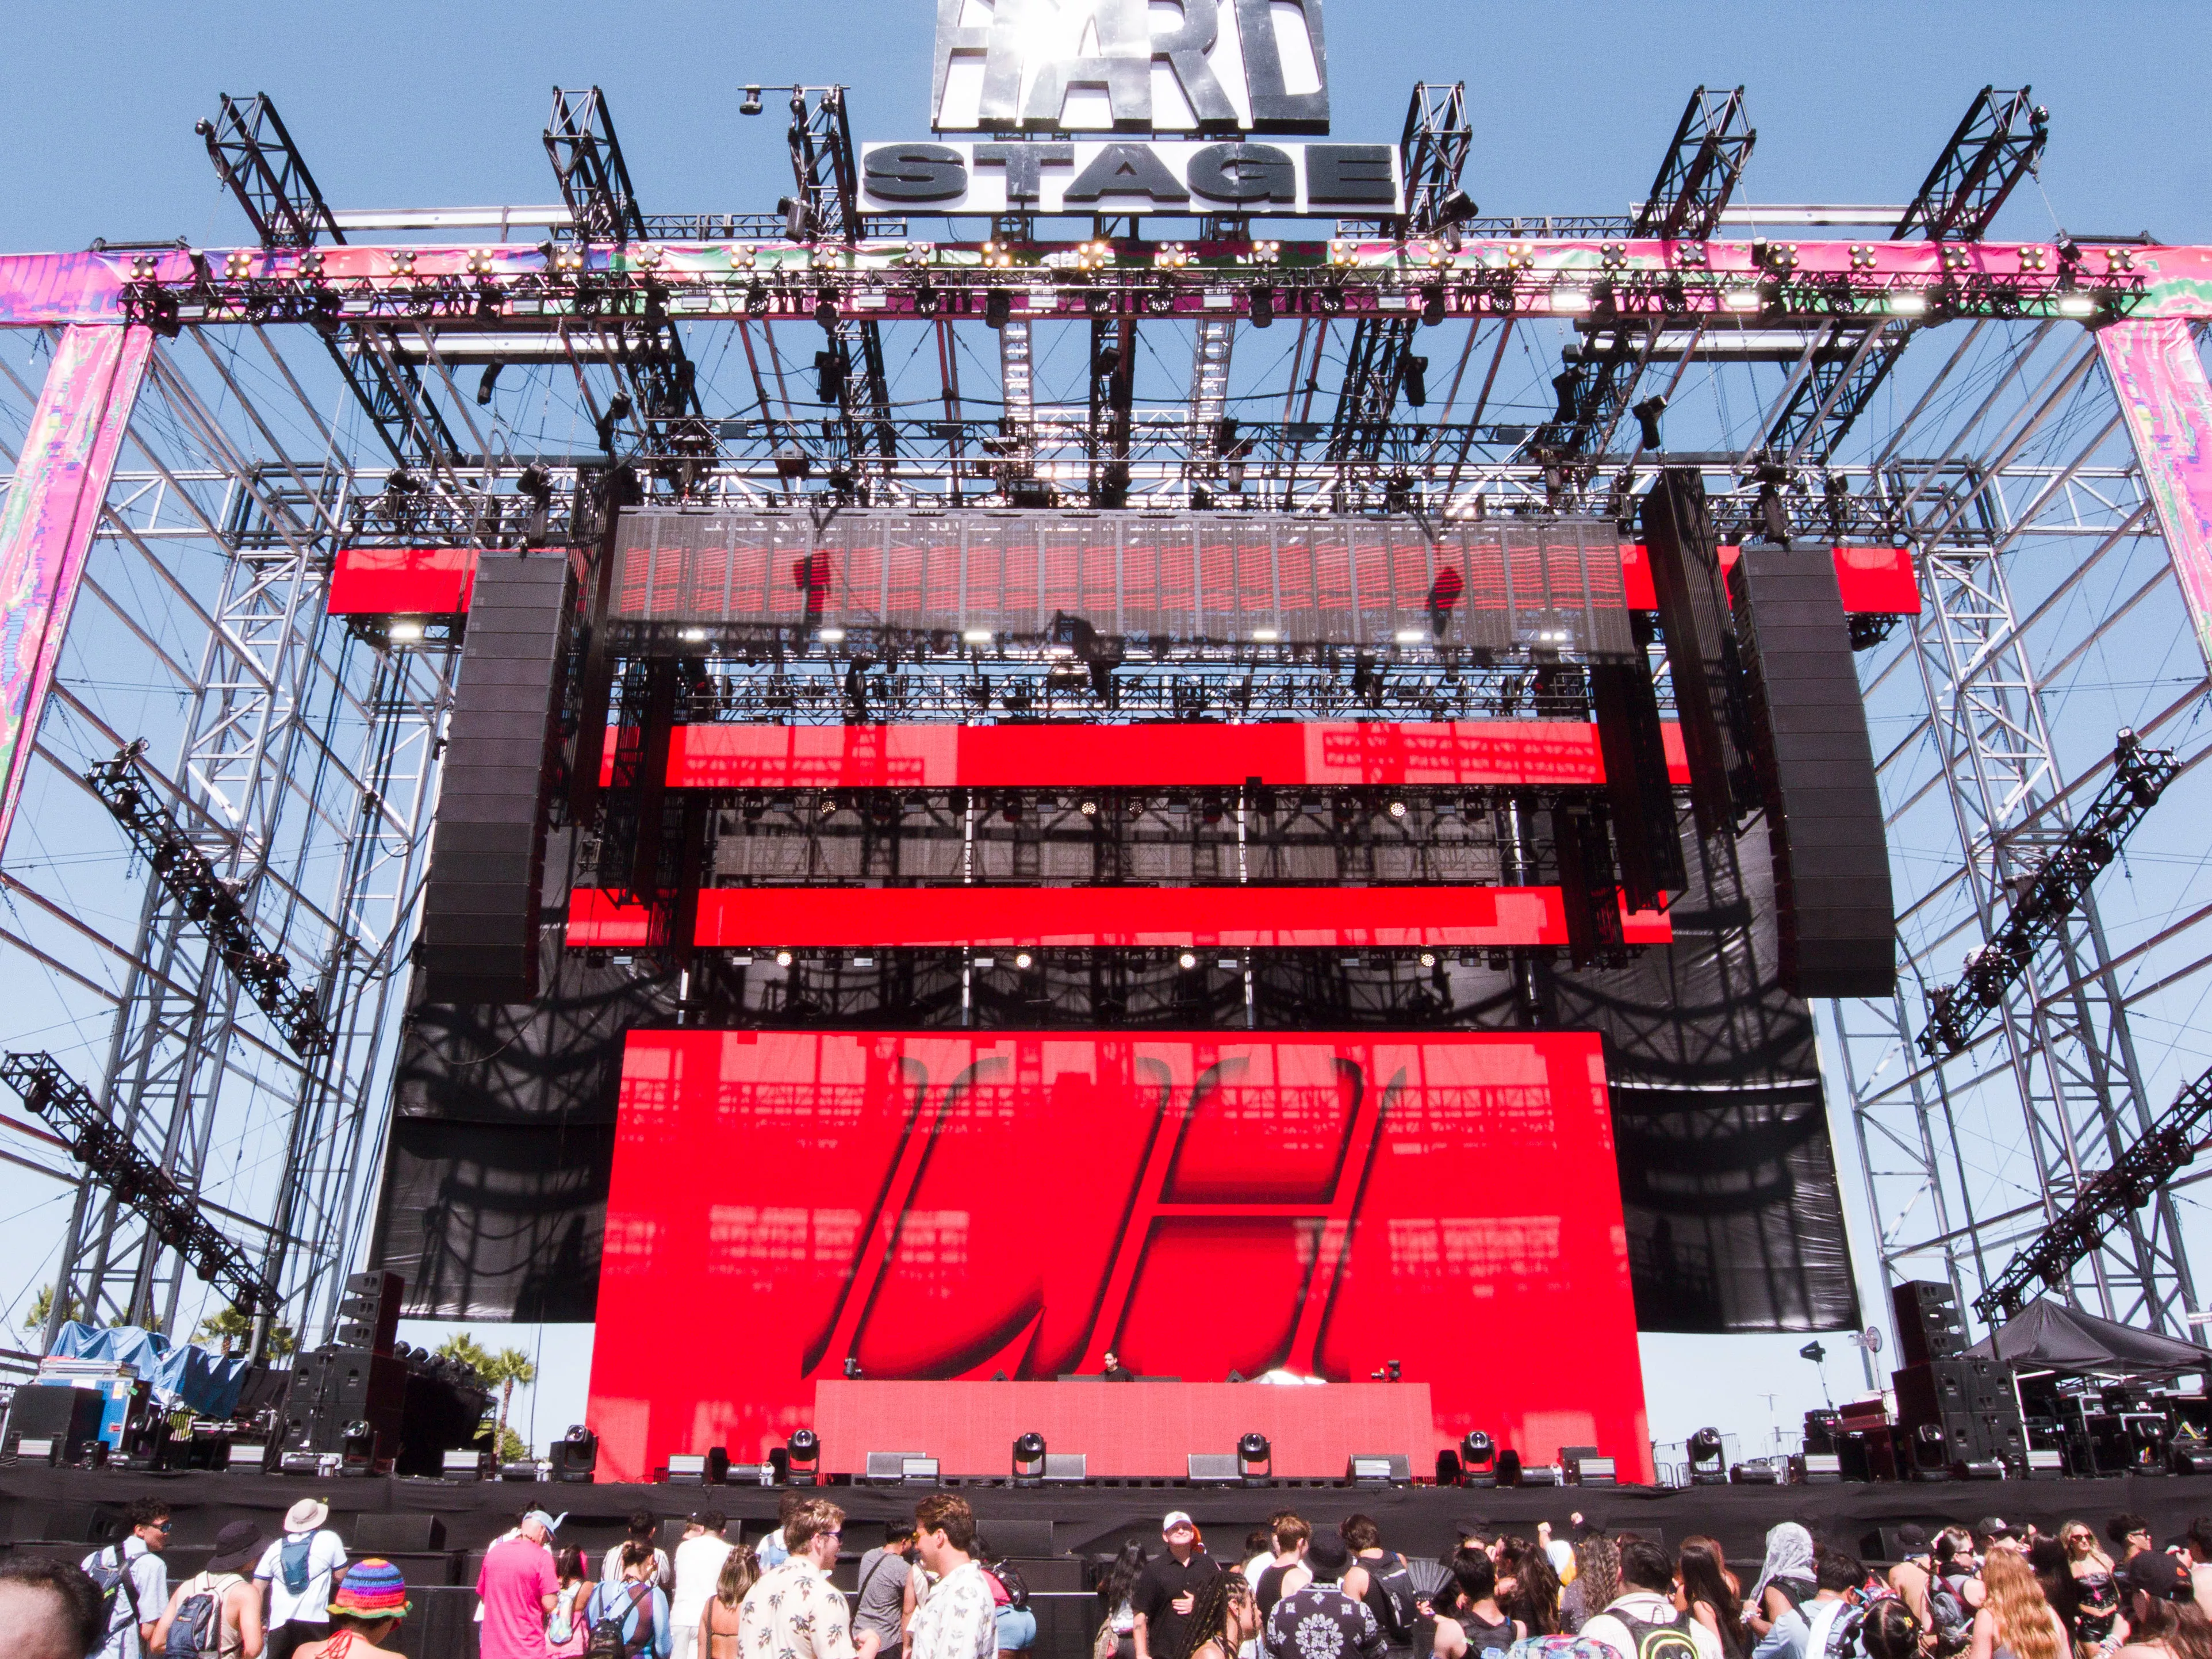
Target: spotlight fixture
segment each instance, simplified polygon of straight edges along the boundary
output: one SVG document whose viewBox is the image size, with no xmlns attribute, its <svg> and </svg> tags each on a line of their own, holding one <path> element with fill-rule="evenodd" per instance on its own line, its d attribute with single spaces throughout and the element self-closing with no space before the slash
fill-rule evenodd
<svg viewBox="0 0 2212 1659">
<path fill-rule="evenodd" d="M 1269 1484 L 1272 1475 L 1272 1449 L 1270 1442 L 1264 1434 L 1255 1431 L 1248 1432 L 1240 1437 L 1237 1449 L 1239 1477 L 1248 1485 Z"/>
<path fill-rule="evenodd" d="M 987 290 L 985 319 L 988 326 L 994 330 L 1002 330 L 1012 317 L 1012 295 L 1008 289 L 995 287 Z"/>
<path fill-rule="evenodd" d="M 1015 965 L 1018 969 L 1026 971 L 1034 965 L 1034 959 L 1031 954 L 1026 951 L 1017 952 L 1015 958 Z"/>
<path fill-rule="evenodd" d="M 777 951 L 775 954 L 775 960 L 778 967 L 787 969 L 793 965 L 794 958 L 792 951 L 787 949 Z"/>
<path fill-rule="evenodd" d="M 1495 1486 L 1498 1483 L 1498 1474 L 1494 1467 L 1496 1449 L 1490 1435 L 1480 1430 L 1471 1431 L 1463 1437 L 1460 1449 L 1463 1484 L 1474 1486 Z"/>
<path fill-rule="evenodd" d="M 1425 969 L 1432 969 L 1437 966 L 1437 958 L 1434 952 L 1425 951 L 1420 953 L 1419 959 L 1420 966 Z"/>
<path fill-rule="evenodd" d="M 1407 807 L 1404 801 L 1398 799 L 1392 799 L 1388 804 L 1386 811 L 1392 818 L 1402 820 L 1407 815 Z"/>
<path fill-rule="evenodd" d="M 1724 1461 L 1724 1448 L 1721 1434 L 1717 1429 L 1708 1426 L 1696 1431 L 1685 1443 L 1690 1464 L 1690 1480 L 1692 1485 L 1726 1485 L 1729 1480 Z"/>
<path fill-rule="evenodd" d="M 1198 960 L 1194 953 L 1189 951 L 1184 951 L 1178 956 L 1178 965 L 1182 970 L 1188 971 L 1196 968 Z"/>
<path fill-rule="evenodd" d="M 1275 290 L 1271 283 L 1259 283 L 1252 286 L 1248 291 L 1249 321 L 1255 329 L 1269 327 L 1274 319 L 1275 309 Z"/>
<path fill-rule="evenodd" d="M 1631 410 L 1639 422 L 1642 445 L 1644 448 L 1655 451 L 1663 448 L 1660 417 L 1668 402 L 1664 394 L 1656 394 L 1635 404 Z"/>
<path fill-rule="evenodd" d="M 1403 382 L 1404 395 L 1408 404 L 1415 408 L 1424 407 L 1427 401 L 1425 374 L 1430 362 L 1425 356 L 1408 354 L 1404 359 Z"/>
<path fill-rule="evenodd" d="M 1445 317 L 1447 293 L 1444 284 L 1440 283 L 1425 285 L 1421 290 L 1423 304 L 1421 316 L 1424 325 L 1435 326 L 1441 325 Z"/>
<path fill-rule="evenodd" d="M 1013 1443 L 1012 1451 L 1012 1470 L 1013 1484 L 1018 1486 L 1035 1486 L 1042 1485 L 1048 1443 L 1041 1434 L 1032 1431 L 1023 1433 Z"/>
<path fill-rule="evenodd" d="M 817 1435 L 810 1428 L 801 1427 L 790 1436 L 785 1447 L 788 1484 L 793 1486 L 810 1486 L 818 1484 L 820 1443 Z"/>
<path fill-rule="evenodd" d="M 761 114 L 763 108 L 761 87 L 757 85 L 748 85 L 744 90 L 744 97 L 739 106 L 739 112 L 744 115 L 755 116 Z"/>
</svg>

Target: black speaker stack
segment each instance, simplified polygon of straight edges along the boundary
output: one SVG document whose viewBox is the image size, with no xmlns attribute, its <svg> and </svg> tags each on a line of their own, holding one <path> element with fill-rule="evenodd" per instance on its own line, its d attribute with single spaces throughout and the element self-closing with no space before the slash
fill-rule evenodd
<svg viewBox="0 0 2212 1659">
<path fill-rule="evenodd" d="M 2027 1444 L 2025 1425 L 2008 1368 L 1996 1361 L 1967 1357 L 1963 1322 L 1951 1286 L 1940 1282 L 1911 1281 L 1893 1286 L 1893 1299 L 1902 1365 L 1893 1375 L 1899 1427 L 1905 1432 L 1911 1474 L 1925 1478 L 1993 1472 L 2000 1468 L 2015 1473 L 2025 1472 Z"/>
<path fill-rule="evenodd" d="M 465 1446 L 478 1435 L 489 1396 L 476 1373 L 453 1362 L 397 1344 L 395 1334 L 404 1283 L 395 1274 L 371 1272 L 352 1276 L 339 1312 L 338 1341 L 295 1357 L 272 1457 L 280 1463 L 306 1456 L 336 1459 L 339 1475 L 440 1474 L 445 1451 Z"/>
<path fill-rule="evenodd" d="M 422 958 L 427 998 L 438 1003 L 509 1004 L 532 1002 L 538 994 L 539 925 L 548 798 L 556 769 L 556 719 L 574 600 L 569 561 L 554 549 L 533 553 L 487 550 L 481 553 L 464 642 L 425 894 Z"/>
<path fill-rule="evenodd" d="M 1804 999 L 1888 997 L 1895 989 L 1894 921 L 1883 815 L 1846 617 L 1831 556 L 1826 549 L 1802 550 L 1746 546 L 1733 574 L 1734 611 L 1754 775 L 1763 799 L 1771 848 L 1782 980 L 1790 991 Z"/>
</svg>

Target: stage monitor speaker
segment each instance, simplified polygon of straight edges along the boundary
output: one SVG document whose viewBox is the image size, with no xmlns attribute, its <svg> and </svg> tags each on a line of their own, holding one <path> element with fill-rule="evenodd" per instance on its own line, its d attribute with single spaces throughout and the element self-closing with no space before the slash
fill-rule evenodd
<svg viewBox="0 0 2212 1659">
<path fill-rule="evenodd" d="M 1404 1455 L 1368 1455 L 1354 1454 L 1348 1459 L 1346 1479 L 1356 1486 L 1410 1486 L 1412 1479 L 1410 1457 Z"/>
<path fill-rule="evenodd" d="M 480 554 L 447 745 L 423 908 L 424 989 L 432 1002 L 467 1005 L 527 1003 L 538 995 L 538 938 L 549 786 L 555 767 L 556 722 L 573 604 L 569 561 L 564 551 L 517 552 L 487 550 Z"/>
<path fill-rule="evenodd" d="M 1062 1454 L 1047 1451 L 1041 1479 L 1047 1484 L 1081 1485 L 1087 1480 L 1087 1454 L 1080 1453 Z"/>
<path fill-rule="evenodd" d="M 422 1554 L 445 1549 L 446 1527 L 441 1516 L 426 1514 L 385 1514 L 365 1512 L 357 1516 L 347 1531 L 347 1542 L 356 1555 L 386 1557 L 395 1554 Z"/>
<path fill-rule="evenodd" d="M 1892 1294 L 1900 1363 L 1907 1366 L 1964 1357 L 1967 1346 L 1963 1320 L 1954 1288 L 1942 1281 L 1905 1281 L 1893 1287 Z"/>
<path fill-rule="evenodd" d="M 994 1518 L 978 1525 L 978 1533 L 995 1556 L 1029 1559 L 1050 1559 L 1056 1553 L 1052 1520 Z"/>
<path fill-rule="evenodd" d="M 1698 828 L 1709 836 L 1733 831 L 1742 762 L 1734 731 L 1735 644 L 1726 591 L 1701 473 L 1691 468 L 1668 468 L 1644 497 L 1641 521 L 1674 689 Z"/>
<path fill-rule="evenodd" d="M 1188 1454 L 1187 1458 L 1187 1478 L 1192 1485 L 1211 1484 L 1233 1485 L 1241 1483 L 1242 1475 L 1237 1454 Z"/>
<path fill-rule="evenodd" d="M 98 1389 L 48 1383 L 26 1385 L 16 1389 L 6 1426 L 10 1442 L 50 1440 L 58 1462 L 76 1462 L 83 1448 L 99 1437 L 106 1405 L 105 1398 Z"/>
<path fill-rule="evenodd" d="M 1655 909 L 1686 888 L 1686 875 L 1659 708 L 1648 660 L 1639 653 L 1650 642 L 1650 625 L 1639 613 L 1631 618 L 1640 651 L 1635 662 L 1591 664 L 1587 671 L 1604 766 L 1613 839 L 1623 893 L 1632 908 Z"/>
<path fill-rule="evenodd" d="M 872 1483 L 899 1483 L 903 1480 L 906 1464 L 922 1460 L 922 1454 L 899 1452 L 870 1452 L 866 1455 L 862 1480 Z"/>
<path fill-rule="evenodd" d="M 1891 996 L 1895 989 L 1895 926 L 1883 813 L 1846 618 L 1832 558 L 1826 549 L 1799 550 L 1746 546 L 1734 573 L 1735 614 L 1754 773 L 1763 798 L 1771 850 L 1781 976 L 1787 989 L 1804 1000 Z"/>
</svg>

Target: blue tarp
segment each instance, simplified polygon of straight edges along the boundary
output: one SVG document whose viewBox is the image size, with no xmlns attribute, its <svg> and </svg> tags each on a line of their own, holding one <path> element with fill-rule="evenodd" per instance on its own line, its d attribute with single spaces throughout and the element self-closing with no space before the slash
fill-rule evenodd
<svg viewBox="0 0 2212 1659">
<path fill-rule="evenodd" d="M 150 1382 L 156 1395 L 167 1401 L 181 1400 L 196 1415 L 219 1419 L 228 1418 L 235 1408 L 248 1364 L 243 1357 L 228 1357 L 191 1344 L 173 1346 L 161 1335 L 135 1328 L 100 1329 L 74 1321 L 63 1323 L 51 1356 L 110 1361 L 135 1366 L 140 1377 Z"/>
</svg>

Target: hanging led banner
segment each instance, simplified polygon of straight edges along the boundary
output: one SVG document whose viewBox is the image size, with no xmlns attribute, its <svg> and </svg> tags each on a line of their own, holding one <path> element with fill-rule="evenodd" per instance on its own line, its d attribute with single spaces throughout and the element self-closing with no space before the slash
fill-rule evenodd
<svg viewBox="0 0 2212 1659">
<path fill-rule="evenodd" d="M 972 143 L 878 143 L 861 149 L 861 202 L 868 211 L 981 215 L 1006 212 L 1105 214 L 1249 212 L 1275 216 L 1393 214 L 1404 210 L 1398 150 L 1388 144 L 1323 144 L 1168 141 L 1021 142 Z"/>
<path fill-rule="evenodd" d="M 1232 130 L 1324 134 L 1329 131 L 1327 64 L 1320 0 L 1182 0 L 1179 16 L 1163 15 L 1146 0 L 939 0 L 931 123 L 939 131 L 1031 130 L 1149 132 Z"/>
</svg>

